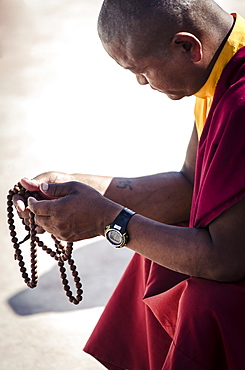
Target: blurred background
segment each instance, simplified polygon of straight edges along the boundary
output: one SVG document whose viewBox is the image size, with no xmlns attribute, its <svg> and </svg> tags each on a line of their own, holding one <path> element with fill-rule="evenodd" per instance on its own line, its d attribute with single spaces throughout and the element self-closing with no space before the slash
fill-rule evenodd
<svg viewBox="0 0 245 370">
<path fill-rule="evenodd" d="M 39 285 L 34 291 L 26 288 L 20 276 L 17 263 L 13 259 L 13 253 L 6 220 L 6 197 L 8 190 L 24 176 L 31 178 L 43 172 L 53 170 L 71 173 L 75 172 L 117 176 L 139 176 L 181 168 L 193 123 L 193 97 L 173 102 L 163 95 L 145 86 L 138 85 L 133 74 L 120 68 L 104 51 L 97 36 L 96 23 L 102 0 L 0 0 L 0 163 L 1 179 L 0 194 L 1 200 L 0 219 L 1 223 L 0 296 L 0 370 L 55 370 L 102 369 L 98 363 L 82 352 L 83 347 L 132 254 L 126 248 L 120 251 L 112 249 L 103 238 L 76 243 L 74 255 L 84 285 L 84 301 L 76 307 L 69 303 L 62 289 L 56 264 L 44 252 L 38 253 L 39 269 Z M 245 16 L 244 0 L 218 0 L 219 4 L 231 12 L 235 11 Z M 51 240 L 44 236 L 44 241 L 51 245 Z M 21 225 L 18 230 L 20 235 L 24 235 Z"/>
</svg>

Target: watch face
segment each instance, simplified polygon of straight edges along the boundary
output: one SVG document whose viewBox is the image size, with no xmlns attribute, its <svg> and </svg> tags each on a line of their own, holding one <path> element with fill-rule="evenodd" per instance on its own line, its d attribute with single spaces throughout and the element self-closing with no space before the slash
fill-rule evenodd
<svg viewBox="0 0 245 370">
<path fill-rule="evenodd" d="M 124 239 L 123 238 L 122 234 L 117 230 L 113 229 L 110 229 L 107 233 L 107 237 L 110 242 L 115 245 L 120 245 L 122 244 Z"/>
</svg>

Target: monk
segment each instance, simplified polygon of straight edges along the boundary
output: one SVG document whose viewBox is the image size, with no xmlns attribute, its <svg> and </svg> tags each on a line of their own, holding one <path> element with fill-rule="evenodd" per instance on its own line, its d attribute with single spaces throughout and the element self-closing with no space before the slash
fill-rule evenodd
<svg viewBox="0 0 245 370">
<path fill-rule="evenodd" d="M 245 54 L 245 20 L 237 14 L 228 14 L 212 0 L 104 0 L 98 22 L 99 37 L 106 51 L 120 66 L 131 71 L 141 85 L 147 84 L 175 101 L 191 94 L 196 96 L 195 123 L 182 169 L 178 172 L 164 173 L 137 178 L 112 178 L 78 174 L 44 173 L 32 180 L 24 178 L 20 181 L 29 191 L 38 190 L 45 199 L 38 201 L 30 197 L 27 210 L 20 196 L 15 196 L 15 204 L 21 217 L 27 218 L 28 209 L 34 212 L 39 231 L 46 230 L 63 240 L 74 241 L 104 235 L 114 247 L 126 247 L 136 252 L 105 309 L 84 350 L 95 357 L 107 368 L 113 370 L 200 370 L 244 370 L 245 330 L 244 310 L 245 304 Z M 116 155 L 120 159 L 121 148 L 119 146 Z"/>
</svg>

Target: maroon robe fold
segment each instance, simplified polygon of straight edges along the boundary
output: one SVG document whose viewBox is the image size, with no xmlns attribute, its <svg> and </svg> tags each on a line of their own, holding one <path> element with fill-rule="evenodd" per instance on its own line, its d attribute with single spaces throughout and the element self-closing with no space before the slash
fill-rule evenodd
<svg viewBox="0 0 245 370">
<path fill-rule="evenodd" d="M 222 75 L 218 83 L 211 108 L 201 136 L 199 145 L 196 169 L 195 185 L 193 199 L 191 219 L 191 226 L 200 227 L 205 227 L 215 218 L 225 210 L 244 197 L 245 193 L 245 47 L 242 47 L 230 61 L 224 70 Z"/>
<path fill-rule="evenodd" d="M 245 304 L 245 280 L 238 283 L 223 283 L 197 278 L 193 278 L 171 271 L 135 254 L 105 309 L 84 350 L 96 358 L 109 369 L 114 370 L 126 369 L 135 370 L 243 370 L 245 366 L 245 320 L 244 316 Z M 199 143 L 194 190 L 190 223 L 191 227 L 207 227 L 209 223 L 227 209 L 245 196 L 245 48 L 242 48 L 231 60 L 224 70 L 217 86 L 212 106 Z"/>
</svg>

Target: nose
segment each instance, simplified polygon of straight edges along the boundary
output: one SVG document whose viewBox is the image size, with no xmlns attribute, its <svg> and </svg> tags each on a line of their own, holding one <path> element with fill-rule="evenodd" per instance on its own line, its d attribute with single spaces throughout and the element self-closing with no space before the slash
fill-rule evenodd
<svg viewBox="0 0 245 370">
<path fill-rule="evenodd" d="M 137 74 L 136 77 L 137 81 L 140 85 L 144 85 L 149 84 L 149 83 L 145 76 L 141 74 Z"/>
</svg>

